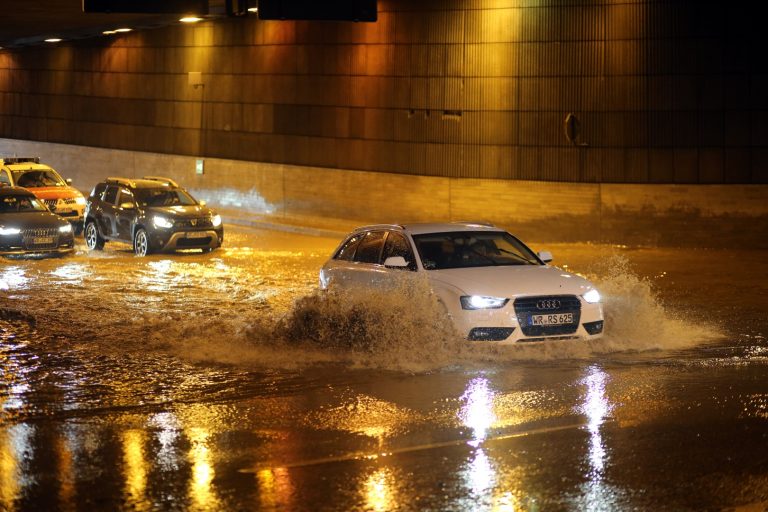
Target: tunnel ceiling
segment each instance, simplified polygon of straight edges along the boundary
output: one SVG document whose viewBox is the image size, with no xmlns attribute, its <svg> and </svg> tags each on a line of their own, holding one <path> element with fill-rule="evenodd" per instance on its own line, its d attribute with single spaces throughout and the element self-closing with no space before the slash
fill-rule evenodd
<svg viewBox="0 0 768 512">
<path fill-rule="evenodd" d="M 83 13 L 81 0 L 3 0 L 4 15 L 0 17 L 0 47 L 9 48 L 42 44 L 46 38 L 78 39 L 97 36 L 105 30 L 111 30 L 125 26 L 133 28 L 146 28 L 175 22 L 179 16 L 148 14 Z"/>
</svg>

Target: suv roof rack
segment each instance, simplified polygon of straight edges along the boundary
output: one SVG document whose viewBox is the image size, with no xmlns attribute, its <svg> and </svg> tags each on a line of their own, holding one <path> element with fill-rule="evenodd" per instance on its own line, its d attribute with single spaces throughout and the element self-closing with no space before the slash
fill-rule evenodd
<svg viewBox="0 0 768 512">
<path fill-rule="evenodd" d="M 144 176 L 143 179 L 148 180 L 160 182 L 173 187 L 179 187 L 177 183 L 173 180 L 169 178 L 165 177 L 155 176 Z"/>
<path fill-rule="evenodd" d="M 132 188 L 136 186 L 132 179 L 120 177 L 109 177 L 104 181 L 107 183 L 111 183 L 120 184 Z"/>
<path fill-rule="evenodd" d="M 2 157 L 0 160 L 0 164 L 12 164 L 27 163 L 31 163 L 40 164 L 40 157 Z"/>
</svg>

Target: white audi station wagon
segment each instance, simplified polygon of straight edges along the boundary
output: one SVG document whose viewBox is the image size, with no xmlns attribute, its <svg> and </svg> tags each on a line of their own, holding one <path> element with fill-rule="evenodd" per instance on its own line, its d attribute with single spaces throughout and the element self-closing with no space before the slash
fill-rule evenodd
<svg viewBox="0 0 768 512">
<path fill-rule="evenodd" d="M 549 265 L 553 256 L 548 252 L 535 253 L 518 239 L 504 230 L 485 223 L 437 223 L 433 224 L 374 225 L 358 228 L 346 237 L 320 272 L 320 288 L 324 290 L 365 286 L 379 288 L 409 272 L 424 276 L 460 334 L 470 340 L 510 343 L 555 340 L 595 339 L 602 336 L 604 320 L 600 294 L 591 282 L 581 277 Z"/>
</svg>

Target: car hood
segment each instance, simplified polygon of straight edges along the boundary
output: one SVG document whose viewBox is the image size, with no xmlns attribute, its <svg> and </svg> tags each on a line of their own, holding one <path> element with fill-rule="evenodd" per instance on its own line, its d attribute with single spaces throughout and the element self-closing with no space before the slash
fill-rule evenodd
<svg viewBox="0 0 768 512">
<path fill-rule="evenodd" d="M 499 266 L 433 270 L 427 271 L 427 275 L 430 280 L 441 282 L 455 287 L 468 295 L 479 295 L 510 298 L 518 296 L 541 295 L 557 295 L 564 294 L 582 295 L 594 286 L 588 280 L 552 266 L 528 265 L 518 266 Z"/>
<path fill-rule="evenodd" d="M 60 186 L 55 186 L 53 187 L 28 187 L 27 189 L 40 199 L 63 199 L 83 197 L 79 191 L 73 187 L 68 186 L 64 187 Z"/>
<path fill-rule="evenodd" d="M 0 214 L 0 226 L 11 228 L 26 229 L 57 228 L 66 225 L 67 221 L 55 214 L 48 212 L 20 212 L 18 213 L 6 213 Z"/>
<path fill-rule="evenodd" d="M 178 206 L 158 207 L 147 207 L 143 209 L 148 213 L 162 215 L 178 219 L 189 218 L 198 218 L 213 215 L 212 211 L 208 206 L 194 205 L 185 206 L 177 205 Z"/>
</svg>

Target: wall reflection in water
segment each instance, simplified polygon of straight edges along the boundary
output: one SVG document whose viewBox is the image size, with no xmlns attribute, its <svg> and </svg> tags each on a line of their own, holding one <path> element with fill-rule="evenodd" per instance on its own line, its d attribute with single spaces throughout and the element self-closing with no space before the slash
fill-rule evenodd
<svg viewBox="0 0 768 512">
<path fill-rule="evenodd" d="M 381 512 L 396 509 L 398 502 L 396 493 L 397 483 L 393 470 L 387 466 L 376 470 L 367 476 L 363 486 L 364 490 L 365 510 L 370 510 L 376 512 Z"/>
<path fill-rule="evenodd" d="M 10 427 L 0 432 L 0 510 L 16 510 L 16 502 L 20 497 L 26 481 L 23 469 L 23 462 L 25 455 L 30 453 L 32 449 L 30 441 L 32 434 L 32 427 L 22 424 Z"/>
<path fill-rule="evenodd" d="M 498 419 L 495 409 L 494 400 L 496 392 L 492 390 L 488 378 L 479 377 L 470 381 L 461 399 L 464 403 L 458 414 L 462 424 L 472 430 L 472 439 L 467 443 L 475 449 L 469 461 L 463 466 L 461 476 L 469 493 L 469 499 L 463 503 L 467 510 L 500 512 L 513 511 L 517 503 L 513 492 L 506 489 L 500 481 L 499 472 L 496 464 L 481 445 L 488 435 L 488 431 L 496 424 Z"/>
<path fill-rule="evenodd" d="M 615 510 L 619 505 L 616 491 L 605 482 L 605 467 L 608 457 L 604 439 L 601 431 L 601 427 L 612 410 L 612 406 L 606 394 L 606 388 L 609 378 L 607 373 L 597 366 L 592 366 L 587 369 L 585 377 L 580 382 L 585 388 L 585 392 L 577 411 L 587 417 L 587 423 L 586 428 L 589 433 L 588 467 L 587 480 L 582 489 L 583 493 L 582 504 L 587 510 Z"/>
<path fill-rule="evenodd" d="M 145 450 L 146 440 L 146 432 L 139 430 L 127 430 L 122 433 L 121 437 L 123 452 L 123 463 L 125 483 L 124 493 L 125 497 L 134 509 L 139 510 L 146 510 L 150 508 L 150 504 L 147 499 L 146 492 L 147 484 L 148 462 Z"/>
</svg>

